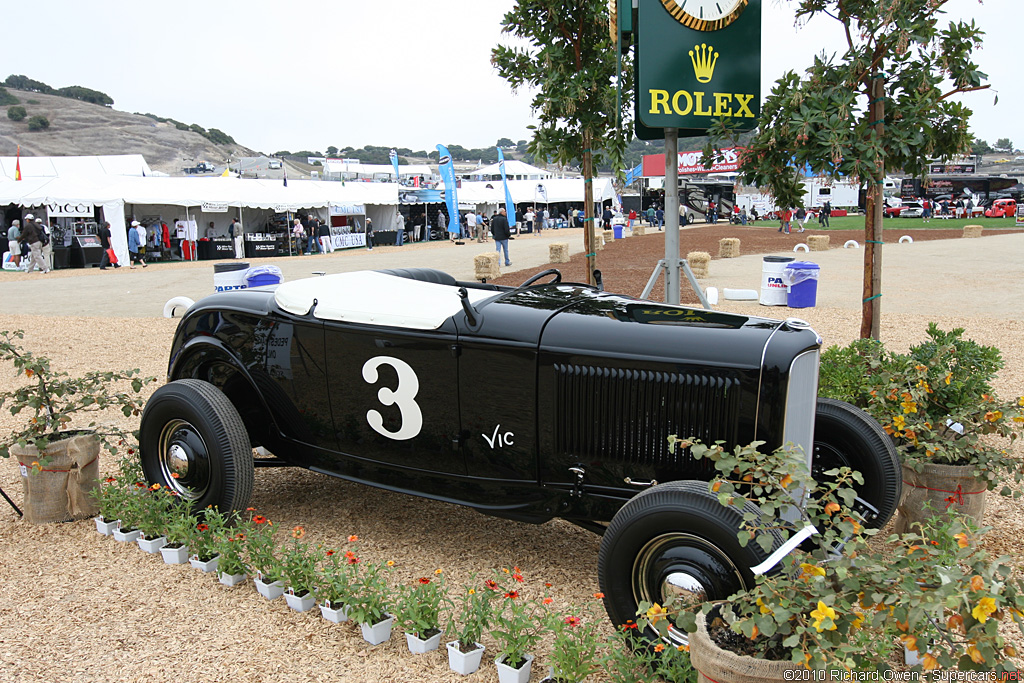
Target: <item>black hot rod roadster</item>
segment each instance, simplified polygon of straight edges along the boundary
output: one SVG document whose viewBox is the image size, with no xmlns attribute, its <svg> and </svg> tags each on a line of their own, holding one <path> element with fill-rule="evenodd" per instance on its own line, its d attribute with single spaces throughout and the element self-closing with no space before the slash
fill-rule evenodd
<svg viewBox="0 0 1024 683">
<path fill-rule="evenodd" d="M 755 543 L 741 548 L 736 539 L 742 512 L 720 506 L 708 490 L 711 465 L 667 449 L 668 434 L 734 445 L 760 440 L 770 449 L 789 442 L 803 447 L 815 474 L 845 464 L 864 473 L 857 504 L 871 526 L 881 526 L 892 516 L 900 494 L 899 468 L 891 441 L 869 416 L 848 404 L 817 398 L 820 337 L 801 320 L 779 321 L 648 302 L 562 281 L 558 270 L 540 272 L 516 288 L 465 282 L 430 268 L 338 274 L 213 295 L 194 304 L 180 322 L 171 350 L 167 383 L 148 401 L 141 421 L 140 452 L 147 478 L 172 488 L 199 507 L 244 508 L 252 491 L 255 466 L 288 464 L 387 489 L 462 504 L 491 515 L 536 523 L 560 516 L 603 535 L 599 560 L 600 583 L 613 621 L 632 619 L 639 601 L 663 602 L 670 592 L 698 599 L 724 597 L 751 583 L 754 568 L 768 557 Z M 253 460 L 258 445 L 275 456 Z"/>
</svg>

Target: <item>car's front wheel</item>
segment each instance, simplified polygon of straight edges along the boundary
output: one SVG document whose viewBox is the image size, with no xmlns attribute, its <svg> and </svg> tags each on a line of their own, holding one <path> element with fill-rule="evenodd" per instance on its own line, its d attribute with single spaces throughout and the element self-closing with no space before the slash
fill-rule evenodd
<svg viewBox="0 0 1024 683">
<path fill-rule="evenodd" d="M 210 383 L 193 379 L 183 379 L 171 382 L 159 388 L 146 404 L 142 417 L 139 436 L 141 461 L 147 481 L 169 487 L 199 510 L 212 504 L 223 511 L 244 509 L 250 498 L 254 481 L 254 466 L 251 445 L 243 422 L 236 409 L 222 392 Z"/>
<path fill-rule="evenodd" d="M 617 626 L 636 619 L 640 602 L 664 604 L 671 598 L 677 599 L 676 605 L 698 607 L 703 601 L 724 599 L 736 592 L 754 585 L 752 569 L 768 557 L 756 542 L 740 547 L 737 537 L 745 512 L 757 512 L 757 508 L 749 503 L 743 510 L 722 506 L 704 482 L 680 481 L 658 485 L 637 495 L 619 510 L 602 538 L 598 561 L 599 581 L 608 615 Z M 685 633 L 672 628 L 669 633 L 673 640 L 683 644 L 687 639 Z M 644 637 L 653 638 L 657 635 L 650 631 Z"/>
</svg>

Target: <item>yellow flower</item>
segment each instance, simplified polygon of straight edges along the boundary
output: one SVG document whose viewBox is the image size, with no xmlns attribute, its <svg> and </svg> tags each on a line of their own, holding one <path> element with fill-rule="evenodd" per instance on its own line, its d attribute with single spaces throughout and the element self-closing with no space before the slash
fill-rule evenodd
<svg viewBox="0 0 1024 683">
<path fill-rule="evenodd" d="M 1003 417 L 1002 411 L 997 410 L 993 411 L 986 412 L 985 416 L 985 420 L 991 422 L 995 422 Z"/>
<path fill-rule="evenodd" d="M 469 595 L 473 595 L 476 593 L 475 589 L 471 588 L 470 588 L 468 592 L 469 592 Z"/>
<path fill-rule="evenodd" d="M 1024 396 L 1023 396 L 1018 399 L 1017 405 L 1020 406 L 1024 407 Z"/>
<path fill-rule="evenodd" d="M 975 591 L 979 591 L 984 590 L 985 586 L 983 578 L 979 575 L 975 575 L 971 578 L 970 583 L 971 589 Z"/>
<path fill-rule="evenodd" d="M 905 427 L 906 421 L 903 415 L 898 415 L 893 418 L 893 424 L 897 430 L 901 430 Z"/>
<path fill-rule="evenodd" d="M 945 384 L 948 385 L 951 383 L 952 375 L 952 373 L 949 373 L 944 379 Z"/>
<path fill-rule="evenodd" d="M 835 610 L 829 607 L 823 602 L 819 600 L 817 604 L 817 609 L 813 610 L 809 615 L 816 621 L 812 624 L 819 633 L 825 630 L 836 630 L 837 627 L 834 621 L 837 616 Z M 825 620 L 829 621 L 829 625 L 824 625 Z"/>
<path fill-rule="evenodd" d="M 917 405 L 914 401 L 908 398 L 903 401 L 899 404 L 903 407 L 904 414 L 917 413 Z"/>
<path fill-rule="evenodd" d="M 799 565 L 802 571 L 799 578 L 812 578 L 818 576 L 825 576 L 826 572 L 823 568 L 807 563 L 802 563 Z"/>
<path fill-rule="evenodd" d="M 667 611 L 657 603 L 655 603 L 647 610 L 646 615 L 652 624 L 656 624 L 659 621 L 667 616 Z"/>
<path fill-rule="evenodd" d="M 953 536 L 957 541 L 958 547 L 963 548 L 968 547 L 969 543 L 966 533 L 961 532 Z"/>
<path fill-rule="evenodd" d="M 851 629 L 859 628 L 864 622 L 865 616 L 862 612 L 856 611 L 856 619 L 851 623 Z"/>
<path fill-rule="evenodd" d="M 439 575 L 443 573 L 443 570 L 439 568 L 434 571 L 435 575 Z"/>
<path fill-rule="evenodd" d="M 984 657 L 976 647 L 975 645 L 971 644 L 967 649 L 966 653 L 971 659 L 974 663 L 981 664 L 985 663 Z"/>
<path fill-rule="evenodd" d="M 980 623 L 985 623 L 991 614 L 997 610 L 994 598 L 990 597 L 985 597 L 980 600 L 978 604 L 972 611 L 972 616 Z"/>
<path fill-rule="evenodd" d="M 904 635 L 899 638 L 908 651 L 917 651 L 918 649 L 916 636 L 908 635 Z"/>
<path fill-rule="evenodd" d="M 936 670 L 939 666 L 937 658 L 930 653 L 926 652 L 921 658 L 922 662 L 923 670 Z"/>
<path fill-rule="evenodd" d="M 392 567 L 395 565 L 395 561 L 393 560 L 389 560 L 386 562 L 386 566 L 391 567 Z"/>
<path fill-rule="evenodd" d="M 793 478 L 790 474 L 786 474 L 780 482 L 780 486 L 784 489 L 788 487 L 788 485 L 793 482 Z"/>
<path fill-rule="evenodd" d="M 765 604 L 761 598 L 758 598 L 756 602 L 760 609 L 760 614 L 773 614 L 772 610 Z"/>
</svg>

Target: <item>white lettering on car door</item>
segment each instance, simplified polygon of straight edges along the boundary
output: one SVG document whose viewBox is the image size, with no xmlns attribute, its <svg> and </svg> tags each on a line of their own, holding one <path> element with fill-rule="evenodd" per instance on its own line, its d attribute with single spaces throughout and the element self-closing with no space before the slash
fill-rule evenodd
<svg viewBox="0 0 1024 683">
<path fill-rule="evenodd" d="M 383 406 L 397 405 L 401 414 L 401 424 L 398 430 L 393 432 L 386 429 L 383 423 L 383 416 L 376 410 L 369 410 L 366 415 L 368 423 L 375 431 L 384 436 L 396 440 L 406 440 L 416 437 L 422 429 L 422 415 L 419 405 L 414 401 L 419 389 L 419 382 L 415 371 L 404 361 L 393 357 L 379 356 L 367 361 L 362 368 L 362 376 L 367 383 L 376 384 L 379 378 L 378 369 L 383 364 L 392 366 L 398 375 L 398 385 L 394 390 L 383 386 L 378 392 L 378 399 Z"/>
</svg>

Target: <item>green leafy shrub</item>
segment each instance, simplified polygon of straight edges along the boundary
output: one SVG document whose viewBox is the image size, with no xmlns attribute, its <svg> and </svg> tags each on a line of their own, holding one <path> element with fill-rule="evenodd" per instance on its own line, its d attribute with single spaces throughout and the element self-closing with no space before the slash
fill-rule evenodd
<svg viewBox="0 0 1024 683">
<path fill-rule="evenodd" d="M 48 129 L 50 125 L 49 120 L 44 116 L 38 115 L 28 119 L 28 129 L 31 131 L 39 131 Z"/>
<path fill-rule="evenodd" d="M 0 105 L 4 106 L 11 105 L 15 105 L 20 104 L 20 100 L 15 96 L 9 93 L 4 87 L 0 87 Z"/>
<path fill-rule="evenodd" d="M 7 115 L 9 119 L 16 122 L 21 121 L 26 118 L 27 112 L 24 106 L 10 106 L 7 111 Z"/>
<path fill-rule="evenodd" d="M 60 96 L 109 107 L 114 104 L 114 100 L 108 95 L 102 92 L 81 86 L 76 86 L 61 87 L 54 93 Z"/>
</svg>

